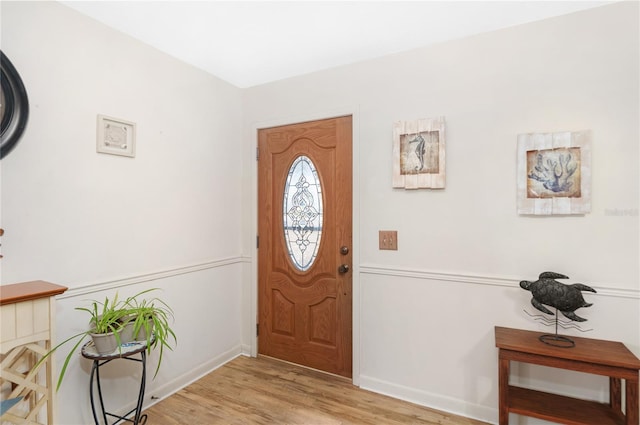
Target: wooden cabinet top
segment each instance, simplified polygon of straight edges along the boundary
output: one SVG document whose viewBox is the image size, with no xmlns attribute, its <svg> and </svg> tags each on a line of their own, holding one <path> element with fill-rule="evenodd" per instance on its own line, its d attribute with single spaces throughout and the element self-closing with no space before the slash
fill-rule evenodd
<svg viewBox="0 0 640 425">
<path fill-rule="evenodd" d="M 495 326 L 495 343 L 497 348 L 508 350 L 583 362 L 616 367 L 640 370 L 640 360 L 621 342 L 610 341 L 570 336 L 575 343 L 575 347 L 566 348 L 551 346 L 540 341 L 539 337 L 546 333 L 499 327 Z"/>
<path fill-rule="evenodd" d="M 43 281 L 29 281 L 31 282 L 26 282 L 7 285 L 0 285 L 0 305 L 2 305 L 26 301 L 58 295 L 63 293 L 69 288 Z"/>
</svg>

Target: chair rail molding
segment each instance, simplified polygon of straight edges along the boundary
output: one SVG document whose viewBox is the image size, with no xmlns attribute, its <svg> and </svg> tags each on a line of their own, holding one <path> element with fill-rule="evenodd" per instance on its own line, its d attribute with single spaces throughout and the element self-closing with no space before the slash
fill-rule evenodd
<svg viewBox="0 0 640 425">
<path fill-rule="evenodd" d="M 242 256 L 220 258 L 206 261 L 143 274 L 133 275 L 105 281 L 94 282 L 71 288 L 63 294 L 56 297 L 58 299 L 73 298 L 82 295 L 90 294 L 95 292 L 123 287 L 167 278 L 195 272 L 249 262 L 249 258 Z"/>
<path fill-rule="evenodd" d="M 367 264 L 361 264 L 359 270 L 361 275 L 382 275 L 401 278 L 411 278 L 427 280 L 447 281 L 468 284 L 472 284 L 503 287 L 519 289 L 520 278 L 494 276 L 488 276 L 438 271 Z M 619 298 L 627 298 L 640 300 L 640 290 L 620 288 L 589 283 L 598 291 L 592 296 L 605 296 Z"/>
</svg>

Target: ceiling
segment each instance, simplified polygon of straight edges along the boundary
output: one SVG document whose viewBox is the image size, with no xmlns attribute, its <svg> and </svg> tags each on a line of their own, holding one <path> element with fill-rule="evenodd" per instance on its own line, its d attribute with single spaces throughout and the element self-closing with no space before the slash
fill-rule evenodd
<svg viewBox="0 0 640 425">
<path fill-rule="evenodd" d="M 408 50 L 423 46 L 569 13 L 606 4 L 611 1 L 310 1 L 61 1 L 66 5 L 107 25 L 130 35 L 168 54 L 208 72 L 236 86 L 243 88 Z"/>
</svg>

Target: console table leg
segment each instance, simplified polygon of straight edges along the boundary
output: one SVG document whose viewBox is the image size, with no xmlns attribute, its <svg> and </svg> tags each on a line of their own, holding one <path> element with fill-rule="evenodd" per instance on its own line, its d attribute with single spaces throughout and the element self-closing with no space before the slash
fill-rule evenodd
<svg viewBox="0 0 640 425">
<path fill-rule="evenodd" d="M 508 425 L 509 419 L 509 408 L 508 399 L 510 367 L 510 360 L 500 358 L 499 361 L 499 425 Z"/>
<path fill-rule="evenodd" d="M 638 394 L 639 386 L 638 379 L 635 379 L 635 381 L 626 380 L 625 384 L 626 394 L 626 425 L 639 425 L 639 405 L 638 401 L 639 393 Z"/>
<path fill-rule="evenodd" d="M 614 411 L 622 413 L 621 394 L 621 379 L 612 377 L 609 377 L 609 405 Z"/>
</svg>

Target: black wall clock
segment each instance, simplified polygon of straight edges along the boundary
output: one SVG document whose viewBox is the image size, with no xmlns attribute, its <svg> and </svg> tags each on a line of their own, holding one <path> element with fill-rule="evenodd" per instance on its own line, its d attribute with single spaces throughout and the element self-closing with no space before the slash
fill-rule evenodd
<svg viewBox="0 0 640 425">
<path fill-rule="evenodd" d="M 1 68 L 0 83 L 1 87 L 0 98 L 0 159 L 4 158 L 15 146 L 22 134 L 26 125 L 29 111 L 27 94 L 21 78 L 13 65 L 1 50 L 0 52 L 0 60 Z"/>
</svg>

